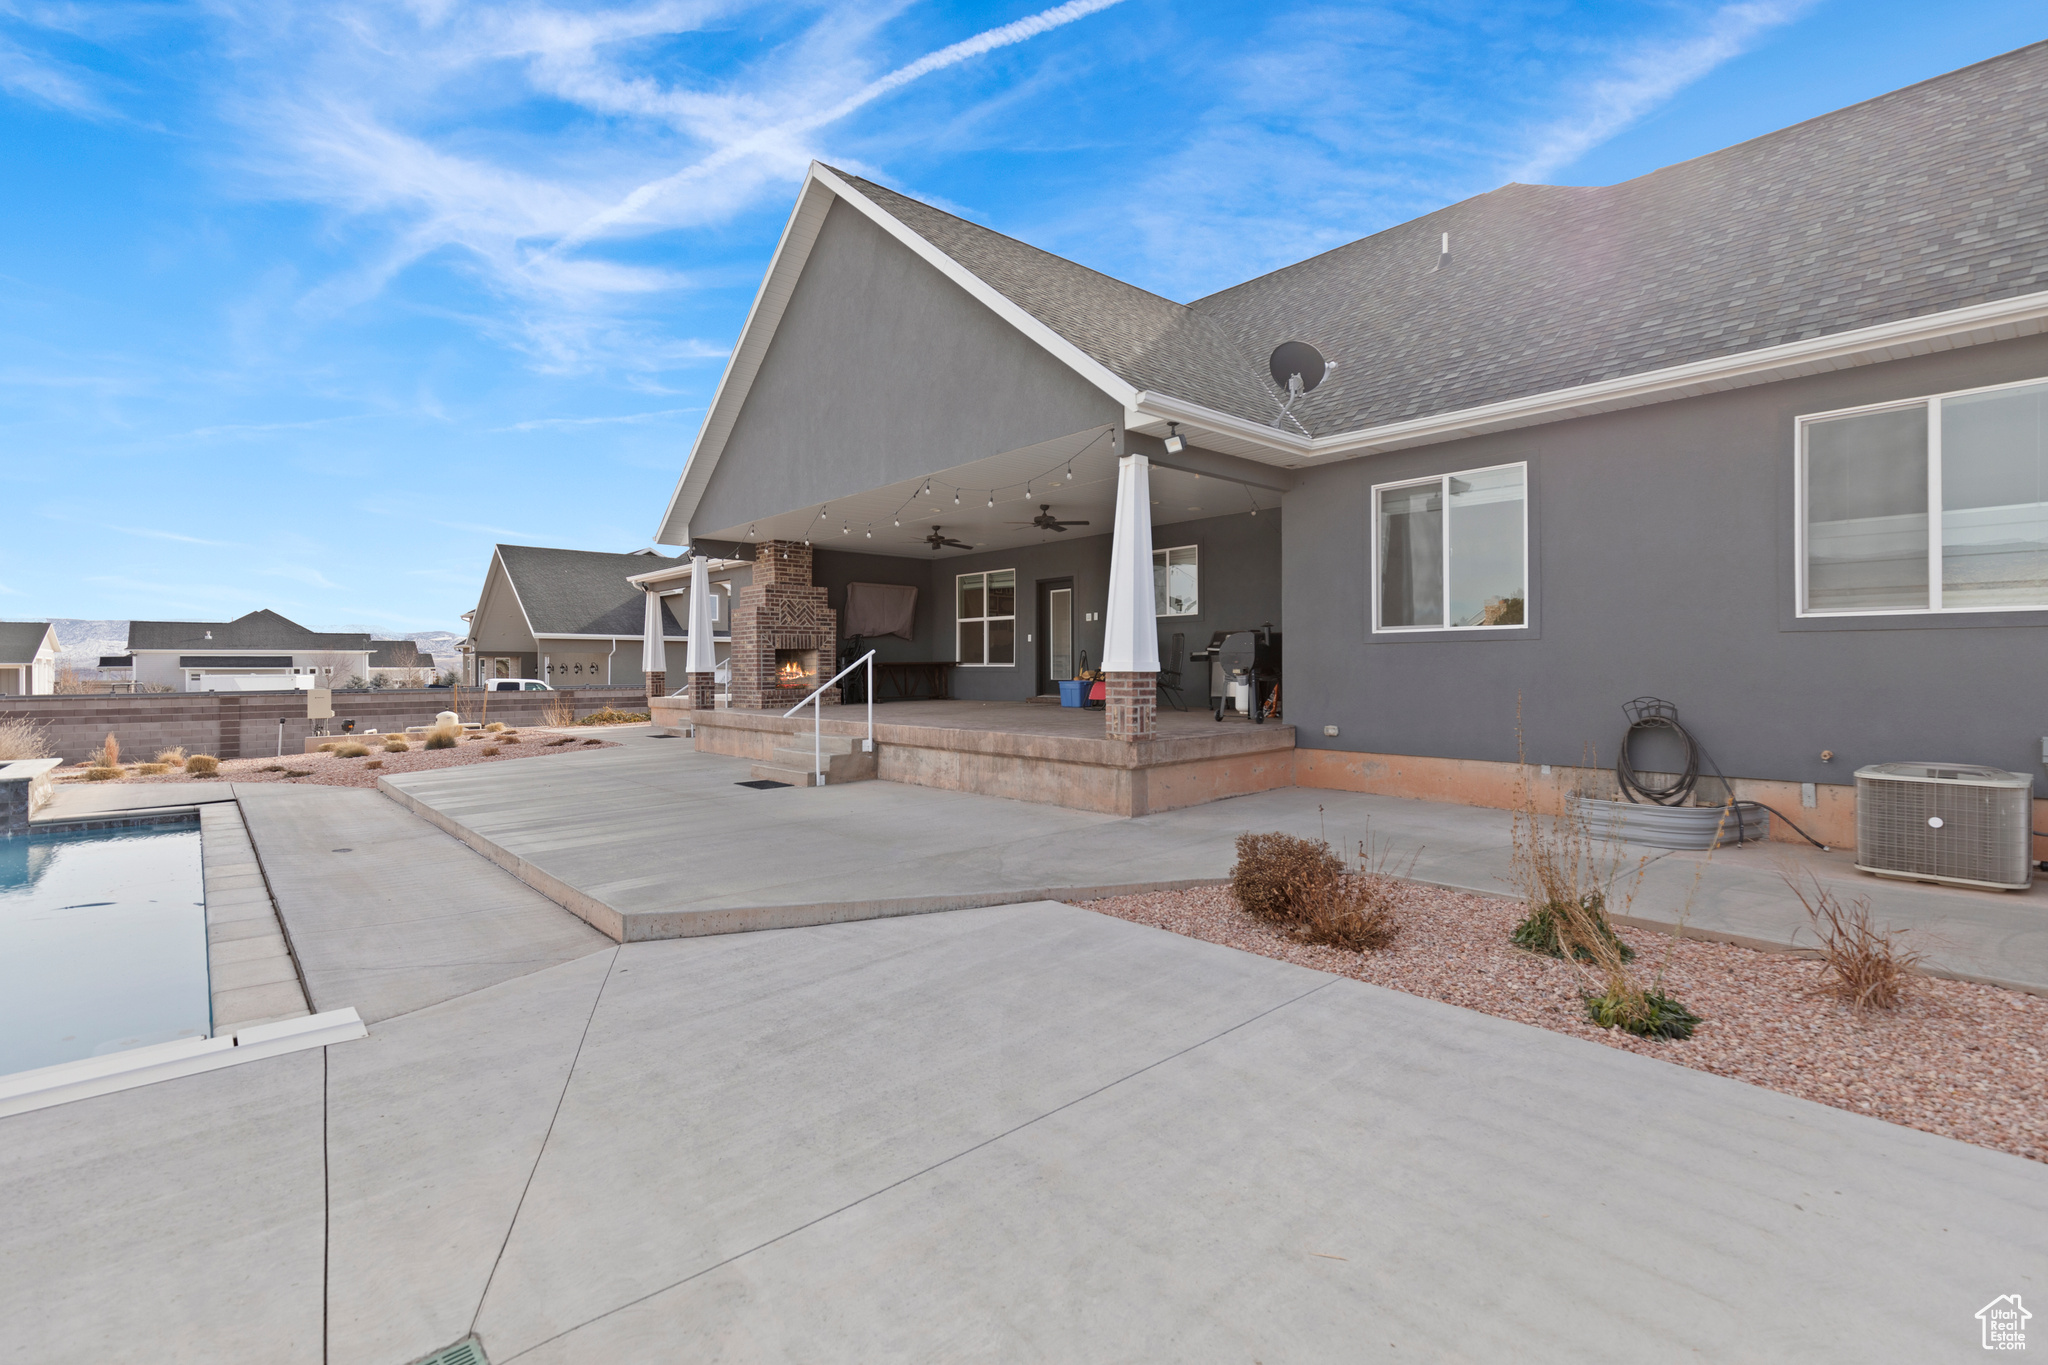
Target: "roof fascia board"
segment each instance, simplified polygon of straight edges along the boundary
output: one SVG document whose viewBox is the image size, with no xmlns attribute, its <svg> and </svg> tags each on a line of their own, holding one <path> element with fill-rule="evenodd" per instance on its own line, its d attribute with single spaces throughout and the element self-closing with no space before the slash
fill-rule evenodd
<svg viewBox="0 0 2048 1365">
<path fill-rule="evenodd" d="M 655 544 L 688 544 L 688 521 L 714 470 L 735 422 L 825 218 L 833 192 L 818 179 L 818 165 L 813 162 L 743 326 L 676 487 L 655 534 Z"/>
<path fill-rule="evenodd" d="M 1657 370 L 1309 440 L 1165 394 L 1143 391 L 1132 405 L 1133 420 L 1173 420 L 1231 435 L 1283 456 L 1354 457 L 1595 414 L 2029 335 L 2048 330 L 2048 290 Z"/>
<path fill-rule="evenodd" d="M 687 580 L 692 574 L 692 564 L 686 560 L 680 564 L 642 574 L 628 576 L 626 582 L 645 587 L 676 579 Z M 707 559 L 707 571 L 716 572 L 747 563 L 740 560 Z"/>
<path fill-rule="evenodd" d="M 837 196 L 862 213 L 955 284 L 1123 407 L 1131 407 L 1137 392 L 1135 387 L 1080 349 L 833 173 L 814 161 L 810 172 Z"/>
</svg>

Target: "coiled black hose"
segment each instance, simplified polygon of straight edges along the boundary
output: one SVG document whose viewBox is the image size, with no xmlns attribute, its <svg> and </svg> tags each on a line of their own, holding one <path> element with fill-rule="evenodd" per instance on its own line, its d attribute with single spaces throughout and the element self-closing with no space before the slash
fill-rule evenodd
<svg viewBox="0 0 2048 1365">
<path fill-rule="evenodd" d="M 1622 708 L 1630 723 L 1620 743 L 1615 770 L 1623 794 L 1631 803 L 1682 806 L 1694 796 L 1703 756 L 1726 792 L 1733 792 L 1724 775 L 1703 748 L 1678 719 L 1677 706 L 1661 699 L 1647 696 L 1634 699 Z M 1684 762 L 1680 774 L 1668 784 L 1654 785 L 1644 782 L 1634 768 L 1630 757 L 1631 743 L 1639 733 L 1664 732 L 1675 735 L 1684 749 Z M 1726 804 L 1735 809 L 1737 844 L 1746 843 L 1746 831 L 1739 811 L 1749 806 L 1768 811 L 1812 845 L 1825 851 L 1827 846 L 1814 839 L 1782 813 L 1761 802 L 1728 800 Z"/>
</svg>

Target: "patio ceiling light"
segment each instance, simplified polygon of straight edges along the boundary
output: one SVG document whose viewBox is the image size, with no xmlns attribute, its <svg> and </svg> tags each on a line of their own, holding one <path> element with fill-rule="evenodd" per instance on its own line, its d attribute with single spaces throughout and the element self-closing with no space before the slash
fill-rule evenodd
<svg viewBox="0 0 2048 1365">
<path fill-rule="evenodd" d="M 1163 444 L 1165 451 L 1170 454 L 1180 454 L 1186 449 L 1186 439 L 1177 432 L 1177 423 L 1169 422 L 1169 435 L 1164 439 Z"/>
<path fill-rule="evenodd" d="M 991 490 L 987 500 L 987 504 L 989 508 L 993 508 L 996 505 L 993 497 L 993 490 Z"/>
</svg>

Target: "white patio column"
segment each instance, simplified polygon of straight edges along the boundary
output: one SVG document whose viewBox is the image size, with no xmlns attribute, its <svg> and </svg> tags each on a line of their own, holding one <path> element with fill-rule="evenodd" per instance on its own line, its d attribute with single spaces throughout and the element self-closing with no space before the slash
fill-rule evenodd
<svg viewBox="0 0 2048 1365">
<path fill-rule="evenodd" d="M 715 649 L 711 612 L 707 562 L 704 556 L 694 555 L 692 559 L 687 656 L 686 662 L 693 709 L 711 710 L 715 705 Z"/>
<path fill-rule="evenodd" d="M 1153 739 L 1156 730 L 1158 655 L 1153 575 L 1148 458 L 1140 453 L 1120 458 L 1102 667 L 1105 677 L 1106 734 L 1109 739 L 1135 742 Z"/>
<path fill-rule="evenodd" d="M 659 593 L 650 588 L 645 591 L 642 666 L 649 701 L 666 695 L 666 660 L 662 610 Z"/>
</svg>

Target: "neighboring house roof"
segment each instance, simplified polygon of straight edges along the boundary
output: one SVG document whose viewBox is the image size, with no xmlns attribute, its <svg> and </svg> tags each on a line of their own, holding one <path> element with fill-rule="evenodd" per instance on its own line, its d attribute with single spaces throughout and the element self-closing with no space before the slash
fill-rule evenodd
<svg viewBox="0 0 2048 1365">
<path fill-rule="evenodd" d="M 404 640 L 372 640 L 373 650 L 368 665 L 373 669 L 396 668 L 430 668 L 434 666 L 433 656 L 430 652 L 419 647 L 416 642 Z"/>
<path fill-rule="evenodd" d="M 52 628 L 48 622 L 0 622 L 0 665 L 33 664 L 46 639 L 51 636 Z M 49 639 L 50 644 L 53 649 L 56 643 L 54 639 Z"/>
<path fill-rule="evenodd" d="M 131 621 L 127 645 L 130 650 L 177 650 L 290 649 L 298 651 L 364 652 L 373 648 L 368 633 L 324 633 L 312 631 L 268 609 L 252 612 L 231 622 Z"/>
<path fill-rule="evenodd" d="M 180 656 L 179 666 L 185 668 L 287 668 L 293 666 L 293 658 L 289 655 L 278 656 L 201 654 Z"/>
<path fill-rule="evenodd" d="M 623 554 L 500 544 L 495 549 L 534 636 L 596 636 L 639 639 L 643 633 L 646 601 L 642 591 L 626 581 L 630 575 L 649 571 L 649 555 L 644 551 Z M 664 634 L 682 635 L 684 630 L 664 603 Z"/>
<path fill-rule="evenodd" d="M 1293 338 L 1314 343 L 1340 367 L 1294 411 L 1317 437 L 1569 387 L 2048 289 L 2048 122 L 2048 43 L 2041 43 L 1614 186 L 1589 188 L 1512 184 L 1182 306 L 842 172 L 836 173 L 904 224 L 1137 389 L 1160 391 L 1247 419 L 1270 423 L 1278 412 L 1266 370 L 1271 348 Z M 1451 236 L 1450 263 L 1437 269 L 1443 232 Z"/>
</svg>

